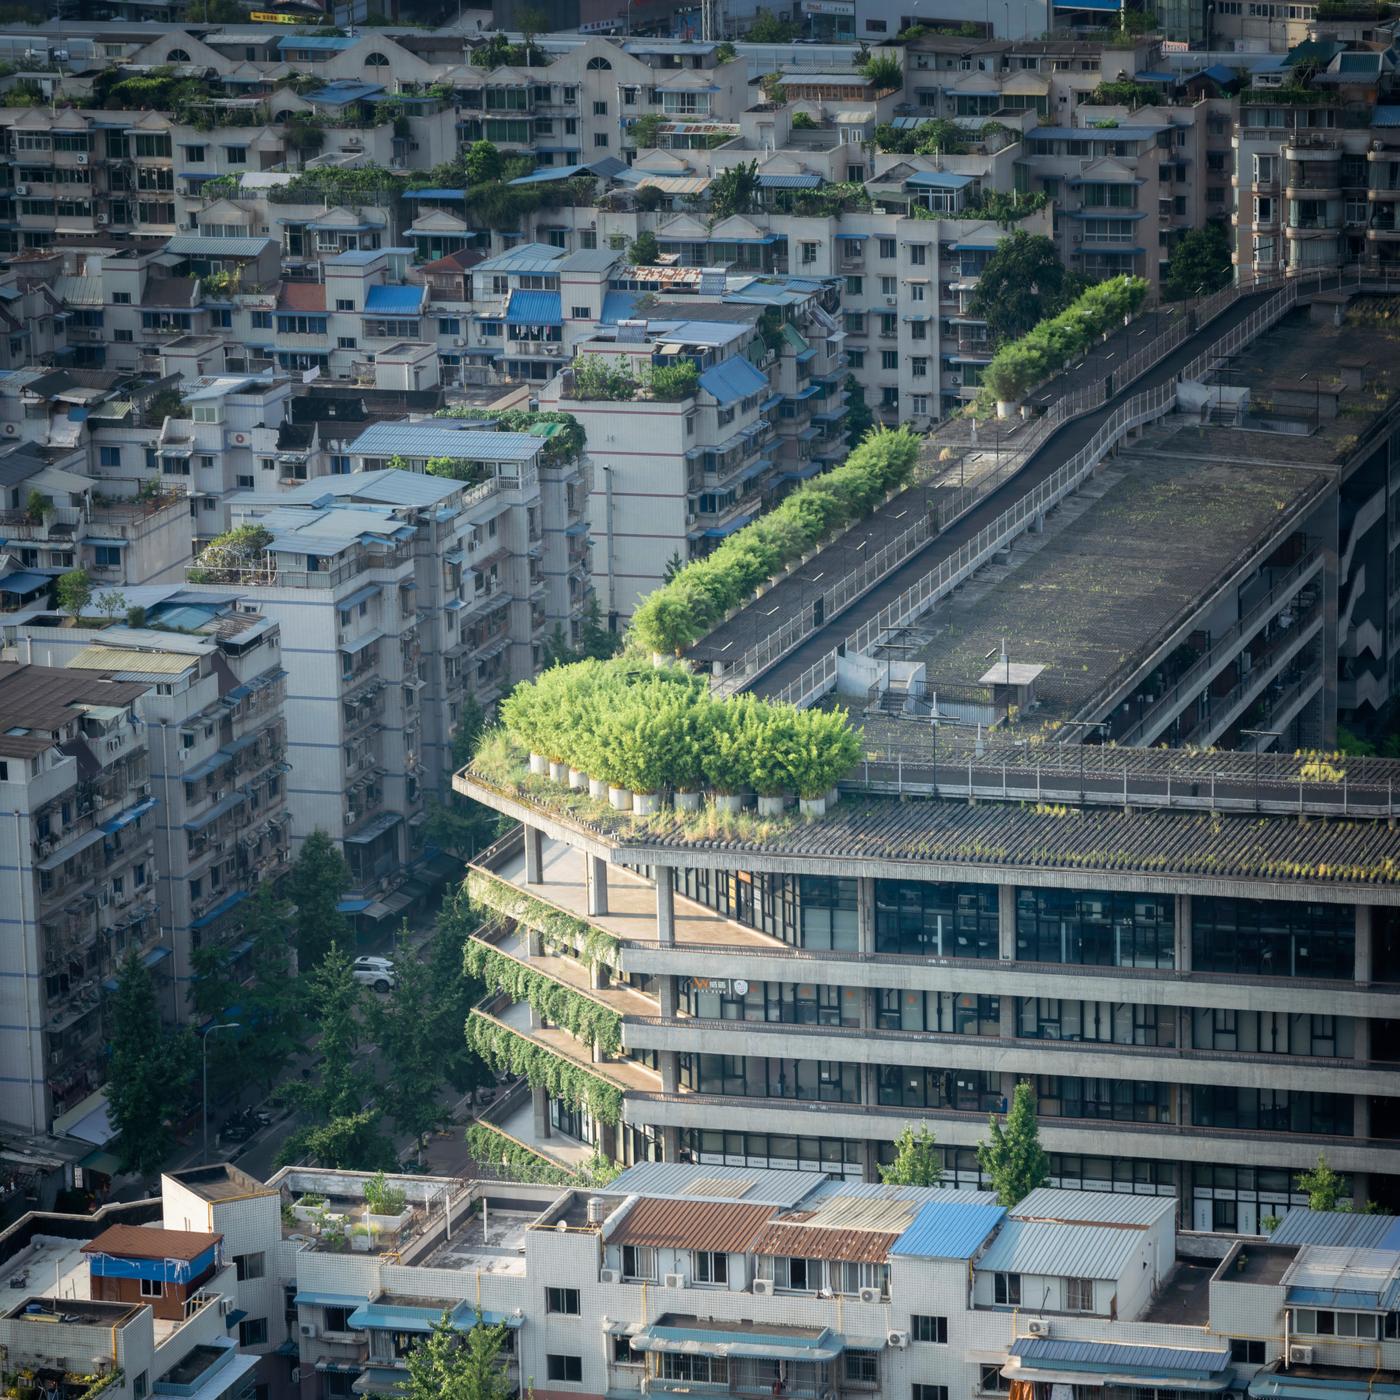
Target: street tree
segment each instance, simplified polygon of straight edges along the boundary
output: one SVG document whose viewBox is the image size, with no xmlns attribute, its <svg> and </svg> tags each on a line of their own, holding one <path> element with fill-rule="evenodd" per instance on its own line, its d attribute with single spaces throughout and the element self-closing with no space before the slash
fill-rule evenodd
<svg viewBox="0 0 1400 1400">
<path fill-rule="evenodd" d="M 371 1003 L 367 1027 L 379 1052 L 384 1070 L 383 1087 L 392 1121 L 397 1128 L 413 1135 L 421 1158 L 423 1140 L 449 1117 L 445 1099 L 446 1084 L 436 1008 L 440 989 L 435 986 L 432 973 L 409 942 L 409 929 L 405 922 L 393 953 L 394 983 L 386 997 Z"/>
<path fill-rule="evenodd" d="M 789 43 L 798 36 L 798 26 L 793 22 L 779 19 L 768 9 L 760 7 L 755 10 L 746 37 L 750 43 Z"/>
<path fill-rule="evenodd" d="M 116 991 L 110 1009 L 110 1043 L 107 1092 L 111 1118 L 118 1134 L 119 1152 L 127 1169 L 142 1173 L 158 1170 L 175 1143 L 167 1117 L 180 1113 L 198 1056 L 189 1031 L 172 1032 L 162 1024 L 150 974 L 133 949 L 118 970 Z"/>
<path fill-rule="evenodd" d="M 436 998 L 432 1011 L 436 1042 L 445 1080 L 457 1094 L 473 1093 L 496 1082 L 493 1071 L 467 1044 L 461 1029 L 485 989 L 481 982 L 464 971 L 465 943 L 482 921 L 471 906 L 464 889 L 459 887 L 444 899 L 429 945 L 428 961 Z"/>
<path fill-rule="evenodd" d="M 407 1381 L 403 1389 L 404 1400 L 513 1400 L 516 1391 L 508 1379 L 503 1351 L 506 1339 L 505 1324 L 486 1325 L 480 1318 L 465 1336 L 454 1327 L 448 1313 L 444 1312 L 427 1337 L 410 1350 L 406 1358 Z"/>
<path fill-rule="evenodd" d="M 465 176 L 469 186 L 490 184 L 502 179 L 503 159 L 499 150 L 492 142 L 482 139 L 474 142 L 467 149 L 464 159 Z"/>
<path fill-rule="evenodd" d="M 847 403 L 844 424 L 847 446 L 852 449 L 856 447 L 874 424 L 873 414 L 865 399 L 865 391 L 853 375 L 848 374 L 846 378 Z"/>
<path fill-rule="evenodd" d="M 307 991 L 313 1031 L 318 1037 L 319 1073 L 287 1085 L 283 1096 L 305 1119 L 284 1142 L 279 1159 L 283 1164 L 309 1157 L 321 1165 L 337 1169 L 366 1170 L 396 1167 L 392 1145 L 382 1131 L 379 1112 L 373 1101 L 374 1077 L 358 1056 L 364 1030 L 362 1022 L 363 991 L 354 980 L 350 958 L 333 942 L 320 965 L 300 983 Z"/>
<path fill-rule="evenodd" d="M 926 1122 L 921 1122 L 916 1133 L 912 1124 L 907 1125 L 895 1141 L 896 1154 L 893 1163 L 879 1168 L 882 1184 L 937 1187 L 942 1184 L 943 1172 L 936 1146 L 936 1140 Z"/>
<path fill-rule="evenodd" d="M 295 908 L 299 972 L 308 974 L 319 965 L 333 943 L 346 934 L 345 920 L 336 907 L 352 879 L 344 858 L 326 832 L 318 827 L 305 839 L 287 878 L 287 892 Z"/>
<path fill-rule="evenodd" d="M 1184 300 L 1200 294 L 1208 294 L 1221 289 L 1230 283 L 1233 273 L 1229 235 L 1224 222 L 1216 219 L 1201 228 L 1190 230 L 1177 242 L 1172 252 L 1163 282 L 1163 292 L 1167 300 Z"/>
<path fill-rule="evenodd" d="M 1067 285 L 1067 273 L 1050 238 L 1019 230 L 1000 241 L 982 271 L 968 314 L 986 321 L 993 342 L 1014 341 L 1063 308 Z"/>
<path fill-rule="evenodd" d="M 243 936 L 252 943 L 249 954 L 255 980 L 242 999 L 247 1021 L 255 1031 L 240 1048 L 242 1067 L 247 1077 L 269 1091 L 280 1081 L 288 1064 L 305 1046 L 305 1016 L 301 993 L 295 982 L 292 914 L 288 902 L 277 897 L 269 885 L 261 885 L 249 903 L 243 924 Z"/>
<path fill-rule="evenodd" d="M 990 1116 L 988 1140 L 978 1144 L 977 1151 L 979 1165 L 988 1178 L 1002 1205 L 1011 1207 L 1049 1179 L 1049 1159 L 1039 1141 L 1035 1093 L 1030 1083 L 1023 1081 L 1015 1086 L 1011 1104 L 1003 1125 L 995 1113 Z"/>
</svg>

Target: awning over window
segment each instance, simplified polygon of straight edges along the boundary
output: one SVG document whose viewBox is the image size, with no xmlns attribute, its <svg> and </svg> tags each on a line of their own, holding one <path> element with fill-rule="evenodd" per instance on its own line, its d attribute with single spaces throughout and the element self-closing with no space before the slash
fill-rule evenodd
<svg viewBox="0 0 1400 1400">
<path fill-rule="evenodd" d="M 829 1329 L 790 1328 L 781 1333 L 764 1331 L 761 1322 L 745 1328 L 741 1323 L 724 1326 L 674 1326 L 663 1319 L 632 1338 L 632 1349 L 640 1352 L 683 1353 L 722 1357 L 765 1359 L 808 1362 L 828 1362 L 838 1359 L 845 1349 L 844 1339 Z"/>
</svg>

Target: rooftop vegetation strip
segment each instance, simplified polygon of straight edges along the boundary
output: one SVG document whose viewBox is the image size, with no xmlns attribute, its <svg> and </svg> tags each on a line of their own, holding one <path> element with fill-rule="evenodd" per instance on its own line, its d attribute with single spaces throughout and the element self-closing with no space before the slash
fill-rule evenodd
<svg viewBox="0 0 1400 1400">
<path fill-rule="evenodd" d="M 578 1181 L 573 1175 L 504 1133 L 487 1124 L 476 1122 L 467 1128 L 465 1137 L 468 1153 L 479 1164 L 506 1167 L 511 1178 L 520 1182 L 551 1185 L 575 1185 Z"/>
<path fill-rule="evenodd" d="M 640 643 L 655 654 L 677 654 L 724 618 L 728 611 L 749 599 L 759 587 L 849 523 L 869 513 L 890 491 L 907 486 L 918 460 L 919 438 L 907 428 L 872 430 L 841 464 L 800 488 L 771 511 L 734 534 L 705 559 L 692 562 L 680 570 L 673 580 L 647 596 L 633 615 L 632 630 Z"/>
<path fill-rule="evenodd" d="M 547 1022 L 566 1030 L 577 1039 L 609 1056 L 619 1053 L 622 1047 L 621 1018 L 618 1013 L 510 956 L 476 939 L 468 939 L 464 952 L 464 967 L 469 975 L 486 983 L 489 988 L 505 992 L 515 1002 L 526 1002 Z"/>
<path fill-rule="evenodd" d="M 521 683 L 503 703 L 500 711 L 508 733 L 531 752 L 633 793 L 698 792 L 707 787 L 721 794 L 756 793 L 776 797 L 790 792 L 810 801 L 825 796 L 860 758 L 860 739 L 842 710 L 814 711 L 766 702 L 748 695 L 722 700 L 711 697 L 704 682 L 678 666 L 653 668 L 625 658 L 609 662 L 587 661 L 546 671 L 534 682 Z"/>
<path fill-rule="evenodd" d="M 1148 283 L 1143 279 L 1123 276 L 1091 286 L 1060 314 L 1039 323 L 1027 334 L 998 348 L 983 374 L 983 384 L 998 401 L 1013 402 L 1022 398 L 1029 389 L 1051 377 L 1137 310 L 1147 295 Z"/>
<path fill-rule="evenodd" d="M 469 871 L 465 884 L 468 897 L 474 907 L 488 910 L 538 933 L 547 948 L 587 963 L 598 962 L 616 968 L 620 959 L 620 943 L 614 936 L 590 923 L 528 894 L 510 882 L 476 868 Z"/>
<path fill-rule="evenodd" d="M 475 1009 L 465 1025 L 468 1046 L 493 1068 L 527 1080 L 532 1089 L 544 1088 L 552 1098 L 562 1099 L 573 1107 L 588 1111 L 595 1120 L 609 1125 L 620 1121 L 623 1098 L 622 1091 L 537 1041 L 528 1038 Z"/>
</svg>

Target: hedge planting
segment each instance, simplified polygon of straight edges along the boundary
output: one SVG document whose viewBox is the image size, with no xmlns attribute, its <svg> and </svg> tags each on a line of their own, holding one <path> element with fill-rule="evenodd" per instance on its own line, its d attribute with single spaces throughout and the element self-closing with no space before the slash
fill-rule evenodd
<svg viewBox="0 0 1400 1400">
<path fill-rule="evenodd" d="M 868 433 L 843 463 L 796 490 L 770 512 L 734 534 L 706 558 L 689 563 L 668 583 L 651 593 L 638 607 L 632 618 L 632 633 L 649 652 L 676 655 L 718 623 L 728 611 L 749 599 L 762 584 L 824 540 L 837 529 L 866 515 L 887 493 L 909 483 L 918 458 L 919 439 L 909 428 L 877 428 Z"/>
<path fill-rule="evenodd" d="M 791 792 L 806 800 L 824 797 L 860 757 L 859 735 L 850 726 L 844 711 L 803 710 L 746 696 L 716 701 L 702 681 L 678 667 L 647 668 L 625 661 L 589 661 L 551 669 L 532 682 L 521 683 L 500 706 L 507 731 L 528 750 L 632 792 L 650 794 L 666 789 L 695 792 L 706 784 L 724 795 L 754 791 L 769 797 Z"/>
<path fill-rule="evenodd" d="M 603 1055 L 616 1055 L 622 1049 L 621 1016 L 614 1011 L 476 939 L 469 939 L 465 945 L 464 966 L 468 975 L 484 982 L 489 988 L 507 993 L 515 1003 L 526 1002 L 546 1021 L 565 1030 L 589 1047 L 596 1046 Z"/>
<path fill-rule="evenodd" d="M 468 1127 L 465 1135 L 468 1152 L 478 1164 L 505 1169 L 512 1180 L 535 1184 L 601 1187 L 616 1179 L 623 1169 L 597 1149 L 574 1174 L 550 1162 L 541 1155 L 491 1125 L 478 1122 Z"/>
<path fill-rule="evenodd" d="M 587 1111 L 599 1122 L 614 1124 L 620 1120 L 623 1100 L 622 1091 L 536 1041 L 530 1040 L 474 1010 L 466 1023 L 467 1045 L 492 1068 L 526 1080 L 532 1089 L 545 1089 L 550 1096 Z"/>
<path fill-rule="evenodd" d="M 983 383 L 999 402 L 1015 402 L 1036 385 L 1051 377 L 1139 308 L 1149 288 L 1146 280 L 1123 276 L 1091 286 L 1064 311 L 1039 323 L 1026 335 L 999 347 L 983 373 Z"/>
<path fill-rule="evenodd" d="M 586 921 L 554 907 L 528 894 L 517 886 L 484 871 L 472 869 L 465 882 L 466 895 L 473 906 L 491 911 L 537 932 L 546 948 L 588 963 L 597 962 L 616 968 L 620 958 L 620 943 L 614 936 Z"/>
</svg>

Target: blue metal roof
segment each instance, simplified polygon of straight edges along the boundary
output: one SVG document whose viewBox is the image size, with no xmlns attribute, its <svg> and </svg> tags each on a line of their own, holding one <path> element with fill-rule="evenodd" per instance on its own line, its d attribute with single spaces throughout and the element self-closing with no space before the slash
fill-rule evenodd
<svg viewBox="0 0 1400 1400">
<path fill-rule="evenodd" d="M 1254 1400 L 1387 1400 L 1400 1395 L 1400 1386 L 1372 1377 L 1353 1379 L 1348 1377 L 1314 1374 L 1301 1376 L 1282 1370 L 1259 1371 L 1249 1384 L 1248 1395 Z"/>
<path fill-rule="evenodd" d="M 708 1326 L 666 1326 L 669 1316 L 640 1331 L 631 1342 L 634 1351 L 682 1352 L 738 1358 L 772 1358 L 802 1361 L 833 1361 L 845 1350 L 844 1338 L 829 1328 L 792 1329 L 784 1333 L 764 1333 L 756 1330 L 726 1329 L 719 1323 Z"/>
<path fill-rule="evenodd" d="M 1105 1279 L 1117 1279 L 1144 1239 L 1141 1229 L 1110 1226 L 1068 1224 L 1051 1221 L 1010 1221 L 1006 1224 L 976 1266 L 983 1271 Z"/>
<path fill-rule="evenodd" d="M 422 422 L 377 423 L 370 426 L 350 445 L 349 452 L 354 455 L 374 457 L 448 457 L 459 460 L 532 462 L 545 445 L 545 440 L 532 434 L 486 431 L 459 420 L 430 420 Z"/>
<path fill-rule="evenodd" d="M 1378 105 L 1372 110 L 1371 123 L 1372 127 L 1387 128 L 1400 127 L 1400 105 Z"/>
<path fill-rule="evenodd" d="M 972 176 L 947 172 L 917 171 L 904 182 L 906 186 L 952 190 L 961 189 L 974 182 Z"/>
<path fill-rule="evenodd" d="M 335 81 L 318 90 L 304 95 L 306 100 L 315 105 L 339 107 L 384 93 L 385 89 L 382 85 L 351 81 Z"/>
<path fill-rule="evenodd" d="M 465 201 L 467 194 L 466 189 L 454 189 L 442 187 L 430 187 L 405 192 L 401 198 L 408 200 Z"/>
<path fill-rule="evenodd" d="M 505 321 L 509 325 L 531 325 L 562 326 L 561 296 L 558 291 L 516 290 L 511 292 Z"/>
<path fill-rule="evenodd" d="M 968 1259 L 974 1255 L 1005 1218 L 1007 1209 L 999 1205 L 978 1204 L 957 1200 L 957 1193 L 949 1192 L 946 1200 L 930 1201 L 921 1208 L 905 1231 L 894 1243 L 889 1252 L 891 1257 L 902 1256 L 948 1259 Z"/>
<path fill-rule="evenodd" d="M 547 166 L 539 168 L 527 175 L 515 178 L 507 183 L 517 186 L 551 182 L 567 179 L 587 170 L 586 166 L 574 164 L 561 166 Z"/>
<path fill-rule="evenodd" d="M 162 251 L 177 255 L 209 257 L 256 257 L 269 245 L 276 246 L 276 240 L 266 236 L 227 238 L 217 238 L 194 234 L 180 234 L 170 238 Z"/>
<path fill-rule="evenodd" d="M 23 594 L 45 587 L 52 581 L 51 576 L 25 571 L 15 571 L 0 578 L 0 592 Z"/>
<path fill-rule="evenodd" d="M 472 272 L 531 274 L 549 273 L 556 270 L 556 264 L 567 256 L 566 250 L 534 242 L 521 244 L 502 253 L 485 259 L 473 267 Z"/>
<path fill-rule="evenodd" d="M 1184 1379 L 1207 1380 L 1227 1371 L 1230 1365 L 1229 1349 L 1214 1350 L 1027 1337 L 1014 1340 L 1009 1351 L 1025 1364 L 1048 1369 L 1111 1371 L 1117 1373 L 1130 1372 L 1154 1376 L 1172 1376 Z"/>
<path fill-rule="evenodd" d="M 365 314 L 416 315 L 421 313 L 427 292 L 426 286 L 397 285 L 382 284 L 369 287 L 364 306 Z"/>
<path fill-rule="evenodd" d="M 702 533 L 703 537 L 720 539 L 729 537 L 757 518 L 758 510 L 747 513 L 721 526 L 714 526 L 706 528 Z"/>
<path fill-rule="evenodd" d="M 294 35 L 279 39 L 278 46 L 280 50 L 293 49 L 337 51 L 348 48 L 360 41 L 357 37 L 301 35 Z"/>
<path fill-rule="evenodd" d="M 615 324 L 621 320 L 632 318 L 638 301 L 642 294 L 637 292 L 623 291 L 608 291 L 604 297 L 601 309 L 600 322 L 604 324 Z"/>
<path fill-rule="evenodd" d="M 721 406 L 727 406 L 768 387 L 768 378 L 744 357 L 737 354 L 702 371 L 699 377 L 699 385 L 712 395 Z"/>
<path fill-rule="evenodd" d="M 759 174 L 758 179 L 760 188 L 777 189 L 814 189 L 822 187 L 823 181 L 819 174 Z"/>
<path fill-rule="evenodd" d="M 102 823 L 101 827 L 104 832 L 111 834 L 124 828 L 137 820 L 156 805 L 156 798 L 147 798 L 121 812 L 116 816 Z"/>
<path fill-rule="evenodd" d="M 1308 1244 L 1375 1249 L 1400 1249 L 1400 1217 L 1389 1215 L 1371 1215 L 1358 1213 L 1313 1211 L 1305 1207 L 1297 1207 L 1288 1211 L 1271 1237 L 1271 1243 L 1292 1245 Z"/>
<path fill-rule="evenodd" d="M 1024 133 L 1025 140 L 1038 142 L 1059 139 L 1086 140 L 1142 140 L 1152 138 L 1168 128 L 1167 126 L 1120 126 L 1113 127 L 1043 127 L 1031 129 Z M 1111 6 L 1115 10 L 1119 9 L 1116 2 Z"/>
<path fill-rule="evenodd" d="M 306 1305 L 315 1306 L 356 1308 L 368 1304 L 366 1296 L 312 1291 L 298 1291 L 293 1302 L 299 1306 Z"/>
<path fill-rule="evenodd" d="M 763 1168 L 744 1168 L 708 1163 L 647 1162 L 629 1167 L 609 1185 L 609 1193 L 621 1196 L 634 1195 L 692 1201 L 726 1201 L 793 1208 L 829 1179 L 824 1173 Z"/>
<path fill-rule="evenodd" d="M 190 928 L 194 930 L 201 929 L 229 912 L 249 896 L 249 891 L 241 890 L 231 894 L 197 919 L 191 921 Z M 234 794 L 239 802 L 243 800 L 240 794 Z M 186 828 L 189 829 L 190 824 L 186 822 Z"/>
</svg>

